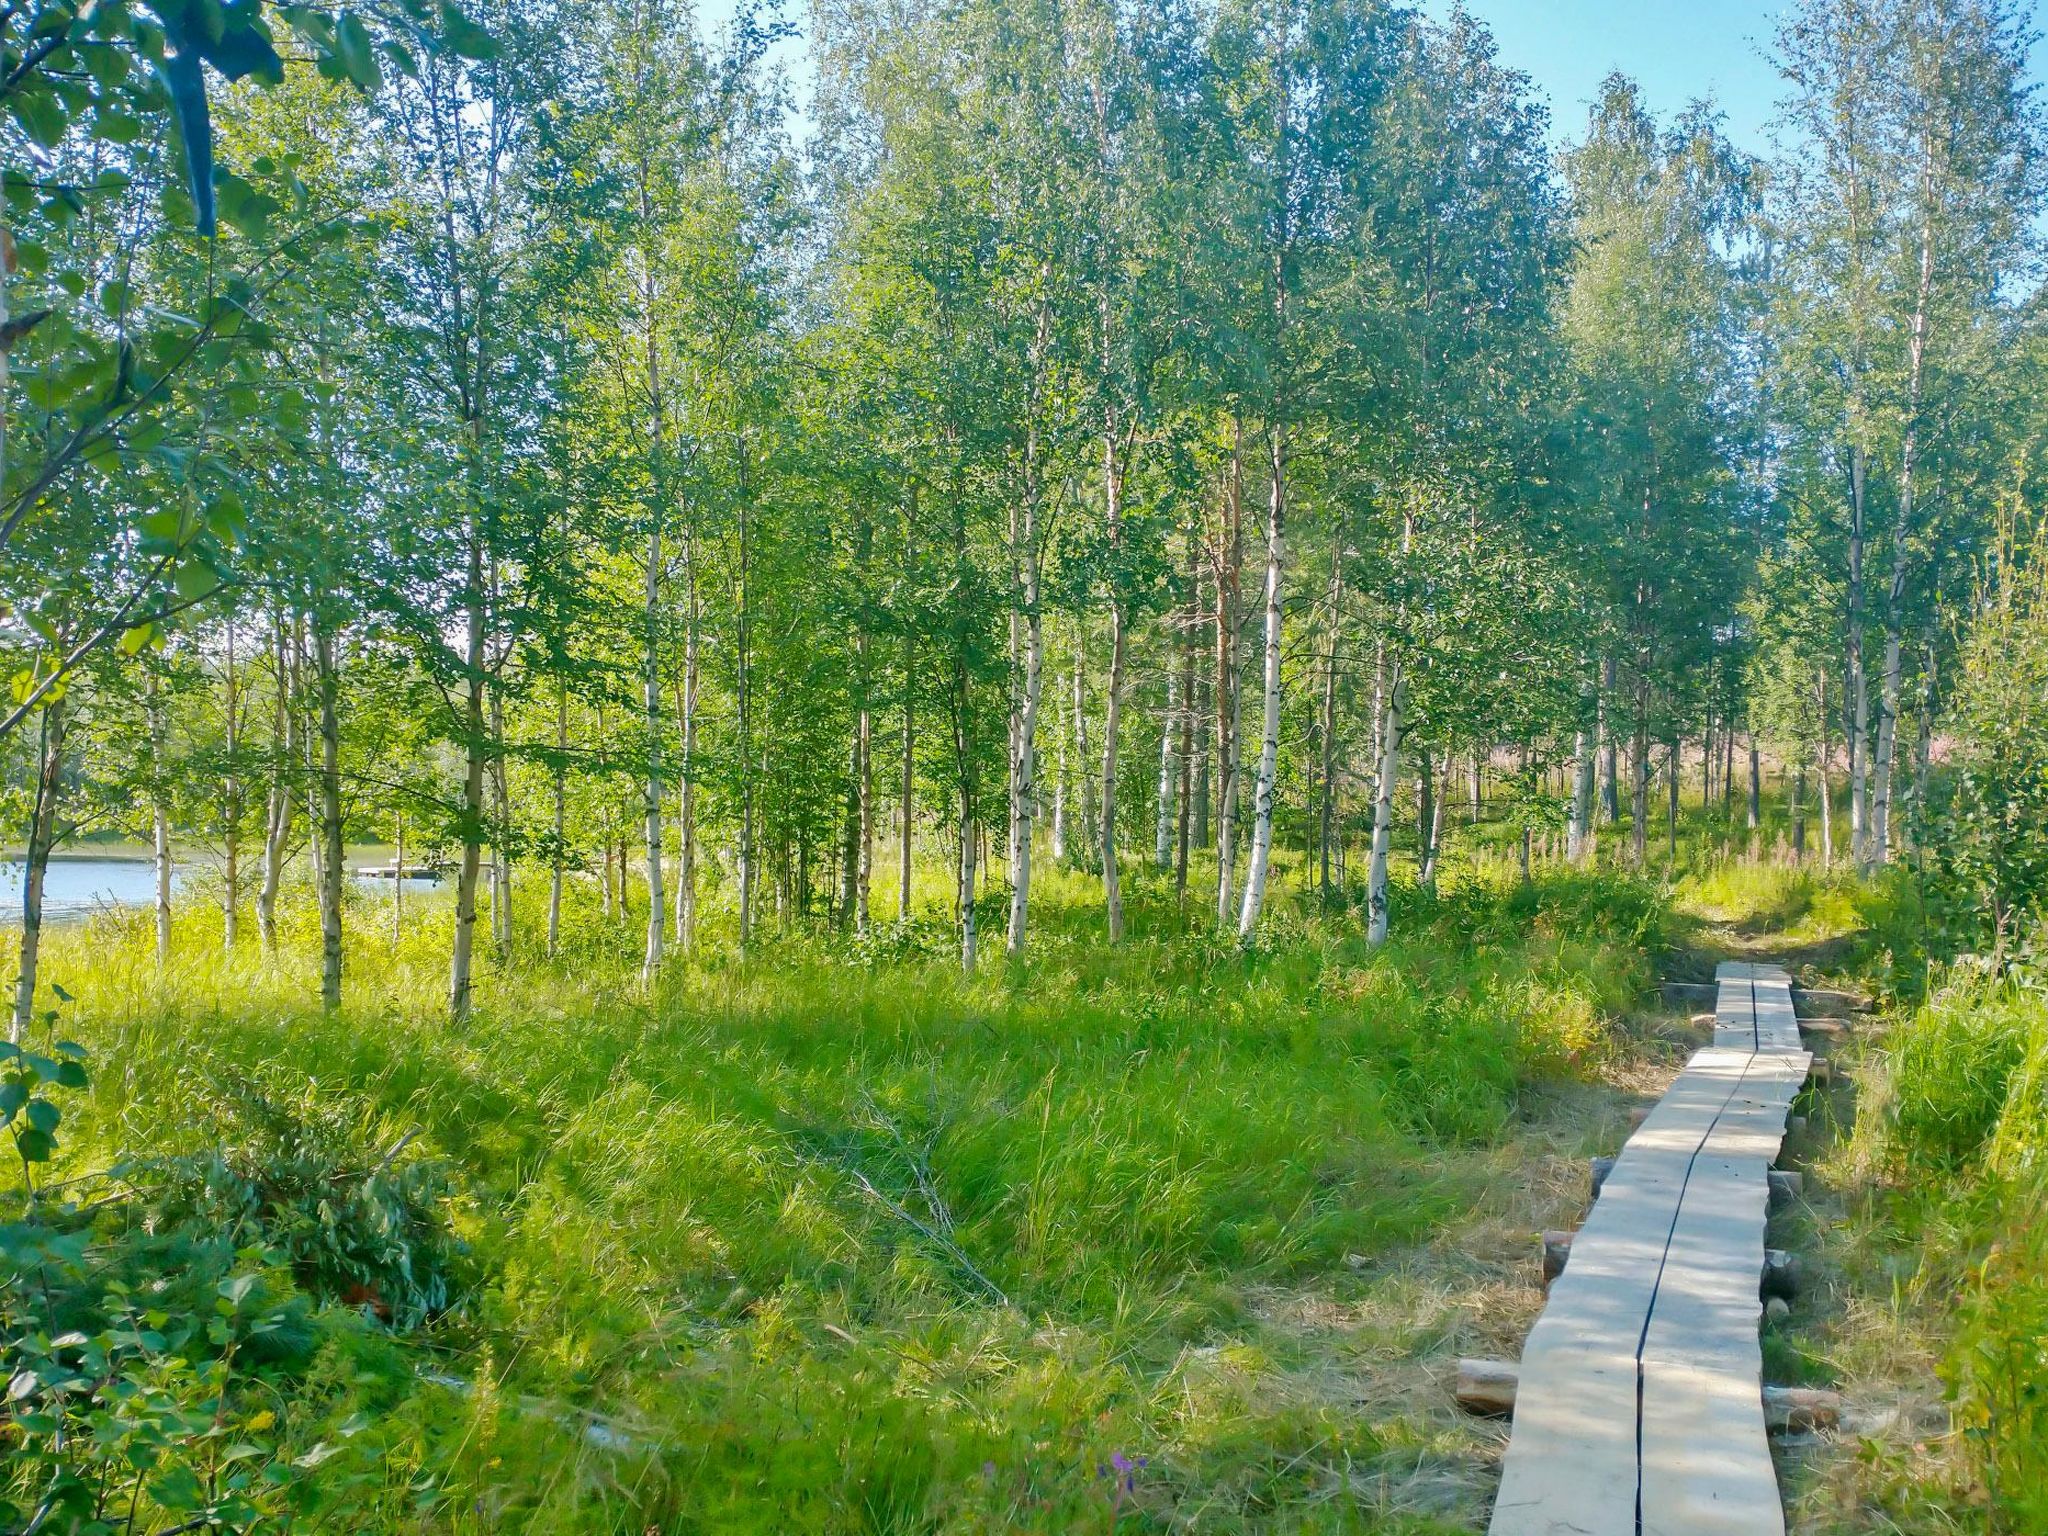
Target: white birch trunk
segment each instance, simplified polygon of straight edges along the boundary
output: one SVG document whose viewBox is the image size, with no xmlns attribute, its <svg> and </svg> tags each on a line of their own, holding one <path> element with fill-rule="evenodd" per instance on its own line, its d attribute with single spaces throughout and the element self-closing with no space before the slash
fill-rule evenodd
<svg viewBox="0 0 2048 1536">
<path fill-rule="evenodd" d="M 664 938 L 668 916 L 664 891 L 664 824 L 661 749 L 661 703 L 659 687 L 659 608 L 662 543 L 658 519 L 649 531 L 644 575 L 643 714 L 647 754 L 644 787 L 644 825 L 646 872 L 649 894 L 642 976 L 644 981 L 652 981 L 664 960 Z"/>
<path fill-rule="evenodd" d="M 1168 678 L 1167 702 L 1163 717 L 1156 804 L 1154 862 L 1161 871 L 1170 867 L 1172 852 L 1176 760 L 1174 746 L 1178 712 L 1178 679 L 1170 674 Z"/>
<path fill-rule="evenodd" d="M 1385 942 L 1389 927 L 1389 870 L 1393 801 L 1398 774 L 1406 681 L 1405 670 L 1398 659 L 1392 662 L 1380 733 L 1381 751 L 1375 800 L 1373 839 L 1368 874 L 1368 943 L 1375 946 Z"/>
<path fill-rule="evenodd" d="M 1248 941 L 1255 931 L 1262 909 L 1270 869 L 1277 777 L 1277 758 L 1281 711 L 1282 605 L 1285 442 L 1282 430 L 1277 425 L 1270 430 L 1271 484 L 1267 533 L 1263 685 L 1263 730 L 1254 804 L 1254 826 L 1238 929 L 1240 941 Z"/>
</svg>

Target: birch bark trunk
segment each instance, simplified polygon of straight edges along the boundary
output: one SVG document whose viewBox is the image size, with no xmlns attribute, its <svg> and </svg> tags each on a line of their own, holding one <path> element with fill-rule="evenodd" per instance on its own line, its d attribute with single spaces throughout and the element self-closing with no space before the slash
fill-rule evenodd
<svg viewBox="0 0 2048 1536">
<path fill-rule="evenodd" d="M 1070 765 L 1069 761 L 1068 740 L 1072 725 L 1066 700 L 1060 701 L 1060 718 L 1056 749 L 1055 777 L 1052 814 L 1050 824 L 1050 850 L 1055 863 L 1065 863 L 1068 854 L 1067 823 Z"/>
<path fill-rule="evenodd" d="M 68 717 L 66 700 L 61 696 L 42 707 L 35 788 L 24 871 L 22 925 L 15 1001 L 9 1041 L 20 1048 L 33 1019 L 39 976 L 40 941 L 43 930 L 44 891 L 49 861 L 55 838 L 57 808 L 61 790 Z"/>
<path fill-rule="evenodd" d="M 260 942 L 266 954 L 274 954 L 277 947 L 276 906 L 293 812 L 289 781 L 297 749 L 293 736 L 295 718 L 290 693 L 290 674 L 286 658 L 285 624 L 280 612 L 274 626 L 275 696 L 272 748 L 273 765 L 257 909 Z"/>
<path fill-rule="evenodd" d="M 323 848 L 319 901 L 322 936 L 322 1004 L 329 1012 L 340 1007 L 342 974 L 342 928 L 343 838 L 339 759 L 338 672 L 332 623 L 317 616 L 313 628 L 320 734 L 320 831 Z"/>
<path fill-rule="evenodd" d="M 1174 751 L 1178 715 L 1182 707 L 1178 694 L 1178 675 L 1168 674 L 1165 707 L 1161 717 L 1159 768 L 1155 797 L 1155 831 L 1153 855 L 1155 868 L 1164 871 L 1170 867 L 1173 843 L 1173 824 L 1176 762 Z"/>
<path fill-rule="evenodd" d="M 1831 868 L 1834 860 L 1834 847 L 1832 821 L 1833 807 L 1830 777 L 1831 773 L 1832 746 L 1828 727 L 1829 709 L 1825 671 L 1823 667 L 1817 671 L 1817 691 L 1819 715 L 1819 755 L 1818 810 L 1820 826 L 1821 856 L 1824 869 Z"/>
<path fill-rule="evenodd" d="M 1390 677 L 1385 699 L 1381 737 L 1382 747 L 1375 800 L 1373 839 L 1368 874 L 1368 943 L 1376 947 L 1386 941 L 1389 928 L 1389 866 L 1394 789 L 1397 781 L 1406 687 L 1405 669 L 1398 658 L 1390 662 Z"/>
<path fill-rule="evenodd" d="M 906 628 L 904 639 L 902 711 L 900 749 L 898 882 L 898 922 L 907 926 L 912 915 L 912 877 L 915 800 L 915 635 Z M 906 531 L 904 555 L 904 586 L 908 594 L 914 572 L 915 489 L 906 505 Z"/>
<path fill-rule="evenodd" d="M 1874 869 L 1889 862 L 1892 791 L 1898 719 L 1902 688 L 1903 610 L 1913 528 L 1924 369 L 1934 268 L 1933 221 L 1934 188 L 1931 156 L 1922 173 L 1922 210 L 1916 302 L 1909 326 L 1907 400 L 1902 435 L 1897 509 L 1893 532 L 1892 565 L 1886 616 L 1886 641 L 1876 743 L 1866 865 Z"/>
<path fill-rule="evenodd" d="M 1575 736 L 1573 788 L 1570 818 L 1567 835 L 1567 860 L 1577 866 L 1588 866 L 1594 861 L 1596 844 L 1594 817 L 1594 781 L 1596 773 L 1595 756 L 1589 732 L 1583 725 Z"/>
<path fill-rule="evenodd" d="M 171 945 L 171 884 L 170 817 L 162 781 L 167 755 L 167 731 L 159 676 L 153 666 L 145 675 L 145 713 L 152 760 L 150 764 L 154 937 L 156 967 L 160 973 L 169 965 Z"/>
<path fill-rule="evenodd" d="M 1283 544 L 1285 505 L 1285 436 L 1277 421 L 1269 430 L 1270 489 L 1266 544 L 1265 607 L 1263 682 L 1263 728 L 1254 803 L 1254 824 L 1238 933 L 1241 941 L 1248 941 L 1255 931 L 1263 906 L 1270 869 L 1277 776 L 1277 760 L 1281 705 L 1281 676 Z"/>
<path fill-rule="evenodd" d="M 660 606 L 663 545 L 659 515 L 650 520 L 644 572 L 642 687 L 643 727 L 647 738 L 644 786 L 644 826 L 646 873 L 649 895 L 642 974 L 643 982 L 652 982 L 662 965 L 668 912 L 664 887 L 664 817 L 662 768 L 662 704 L 660 690 Z"/>
<path fill-rule="evenodd" d="M 466 1023 L 471 1013 L 477 888 L 481 867 L 481 839 L 485 817 L 485 597 L 482 531 L 473 515 L 469 529 L 465 600 L 465 682 L 463 712 L 465 759 L 461 804 L 462 847 L 457 877 L 455 922 L 451 953 L 449 1003 L 451 1019 L 458 1025 Z"/>
<path fill-rule="evenodd" d="M 674 899 L 675 940 L 685 957 L 693 953 L 696 928 L 696 885 L 697 843 L 694 782 L 696 773 L 698 700 L 701 677 L 700 607 L 697 579 L 697 556 L 694 536 L 685 528 L 685 613 L 684 664 L 678 703 L 680 742 L 677 806 L 679 852 Z"/>
<path fill-rule="evenodd" d="M 1600 665 L 1601 672 L 1596 711 L 1596 726 L 1601 742 L 1601 797 L 1605 815 L 1610 824 L 1618 824 L 1620 817 L 1618 774 L 1618 742 L 1613 728 L 1610 705 L 1616 682 L 1615 666 L 1611 658 L 1603 658 Z"/>
<path fill-rule="evenodd" d="M 1868 786 L 1866 749 L 1869 724 L 1869 693 L 1864 661 L 1865 466 L 1862 451 L 1852 443 L 1850 450 L 1851 523 L 1848 550 L 1848 622 L 1845 689 L 1851 716 L 1847 747 L 1850 797 L 1850 855 L 1859 868 L 1868 872 L 1867 841 Z"/>
<path fill-rule="evenodd" d="M 1124 934 L 1116 824 L 1119 724 L 1125 678 L 1126 648 L 1124 604 L 1113 573 L 1109 609 L 1110 631 L 1110 668 L 1106 689 L 1101 787 L 1101 830 L 1102 872 L 1108 938 L 1111 943 L 1120 942 Z M 1113 418 L 1102 440 L 1107 525 L 1113 562 L 1121 546 L 1121 515 L 1123 463 L 1118 453 L 1116 424 Z"/>
<path fill-rule="evenodd" d="M 566 757 L 568 746 L 568 699 L 566 681 L 558 685 L 555 747 L 556 753 L 552 771 L 552 833 L 550 881 L 546 936 L 547 952 L 550 957 L 557 955 L 559 948 L 566 864 Z"/>
<path fill-rule="evenodd" d="M 1242 693 L 1238 645 L 1241 632 L 1242 558 L 1242 424 L 1234 424 L 1232 450 L 1224 485 L 1224 514 L 1227 525 L 1218 561 L 1215 645 L 1216 673 L 1214 696 L 1216 715 L 1218 900 L 1217 917 L 1220 927 L 1234 917 L 1237 822 L 1241 760 L 1240 734 Z"/>
<path fill-rule="evenodd" d="M 1006 940 L 1009 956 L 1021 959 L 1026 946 L 1032 866 L 1032 841 L 1037 812 L 1037 734 L 1043 684 L 1045 650 L 1041 595 L 1039 444 L 1037 403 L 1042 361 L 1050 340 L 1050 314 L 1042 305 L 1033 350 L 1033 385 L 1027 405 L 1020 560 L 1022 577 L 1023 687 L 1011 732 L 1008 835 L 1012 875 L 1012 888 Z M 1018 615 L 1012 614 L 1013 645 Z"/>
<path fill-rule="evenodd" d="M 239 942 L 239 904 L 241 892 L 240 838 L 244 804 L 239 759 L 241 745 L 240 699 L 236 627 L 231 613 L 225 624 L 224 687 L 224 743 L 227 766 L 223 787 L 223 891 L 224 951 L 232 956 Z"/>
</svg>

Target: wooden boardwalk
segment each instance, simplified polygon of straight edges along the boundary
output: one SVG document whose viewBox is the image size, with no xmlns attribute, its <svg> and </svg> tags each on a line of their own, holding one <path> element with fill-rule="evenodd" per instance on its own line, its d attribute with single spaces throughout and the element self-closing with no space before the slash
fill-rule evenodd
<svg viewBox="0 0 2048 1536">
<path fill-rule="evenodd" d="M 1759 1328 L 1769 1170 L 1778 1153 L 1789 1109 L 1810 1068 L 1793 1013 L 1788 975 L 1775 967 L 1728 964 L 1719 968 L 1716 1046 L 1700 1050 L 1622 1150 L 1525 1345 L 1514 1402 L 1514 1423 L 1490 1531 L 1502 1536 L 1784 1536 L 1783 1509 L 1765 1434 Z"/>
</svg>

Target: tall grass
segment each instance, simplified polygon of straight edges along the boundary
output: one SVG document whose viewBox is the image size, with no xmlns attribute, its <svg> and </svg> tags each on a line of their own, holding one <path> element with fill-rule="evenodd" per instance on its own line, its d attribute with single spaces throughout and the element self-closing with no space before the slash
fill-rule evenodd
<svg viewBox="0 0 2048 1536">
<path fill-rule="evenodd" d="M 1966 1493 L 1993 1532 L 2030 1533 L 2048 1529 L 2048 1232 L 2048 999 L 2014 974 L 1962 965 L 1939 979 L 1930 998 L 1891 1032 L 1859 1122 L 1856 1149 L 1866 1164 L 1894 1185 L 1893 1217 L 1917 1238 L 1919 1265 L 1912 1284 L 1919 1298 L 1952 1315 L 1945 1374 L 1978 1484 Z"/>
<path fill-rule="evenodd" d="M 483 1531 L 1333 1530 L 1355 1528 L 1366 1497 L 1331 1470 L 1384 1452 L 1370 1423 L 1291 1405 L 1244 1342 L 1256 1287 L 1350 1273 L 1344 1261 L 1424 1237 L 1471 1196 L 1457 1150 L 1503 1136 L 1527 1081 L 1582 1071 L 1611 1046 L 1608 1020 L 1638 994 L 1664 909 L 1647 886 L 1572 876 L 1402 893 L 1406 938 L 1372 952 L 1348 910 L 1284 904 L 1257 950 L 1212 938 L 1157 879 L 1136 879 L 1129 943 L 1102 944 L 1088 881 L 1060 872 L 1045 881 L 1032 959 L 963 979 L 937 926 L 862 942 L 795 922 L 740 957 L 718 942 L 645 989 L 634 974 L 635 934 L 578 903 L 560 956 L 522 946 L 489 976 L 467 1027 L 444 1021 L 441 905 L 419 902 L 394 942 L 377 898 L 354 902 L 343 1008 L 325 1015 L 312 997 L 317 939 L 309 913 L 290 910 L 281 954 L 220 954 L 218 915 L 183 915 L 160 970 L 143 920 L 112 915 L 52 936 L 45 972 L 74 995 L 64 1027 L 92 1050 L 96 1078 L 60 1173 L 247 1139 L 233 1106 L 252 1097 L 314 1102 L 360 1126 L 364 1143 L 444 1162 L 454 1183 L 445 1214 L 472 1254 L 450 1311 L 421 1332 L 392 1337 L 366 1316 L 336 1326 L 282 1416 L 306 1442 L 352 1412 L 374 1419 L 385 1479 L 353 1499 L 345 1529 Z"/>
</svg>

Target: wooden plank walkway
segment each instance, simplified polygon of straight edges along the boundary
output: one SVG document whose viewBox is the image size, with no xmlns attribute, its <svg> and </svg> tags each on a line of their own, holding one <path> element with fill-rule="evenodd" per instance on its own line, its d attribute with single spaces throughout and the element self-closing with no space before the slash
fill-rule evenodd
<svg viewBox="0 0 2048 1536">
<path fill-rule="evenodd" d="M 1768 1175 L 1811 1058 L 1800 1046 L 1787 975 L 1773 966 L 1721 966 L 1715 1046 L 1700 1050 L 1621 1152 L 1525 1345 L 1515 1400 L 1514 1423 L 1490 1530 L 1499 1536 L 1784 1536 L 1783 1512 L 1765 1433 L 1758 1334 Z"/>
</svg>

